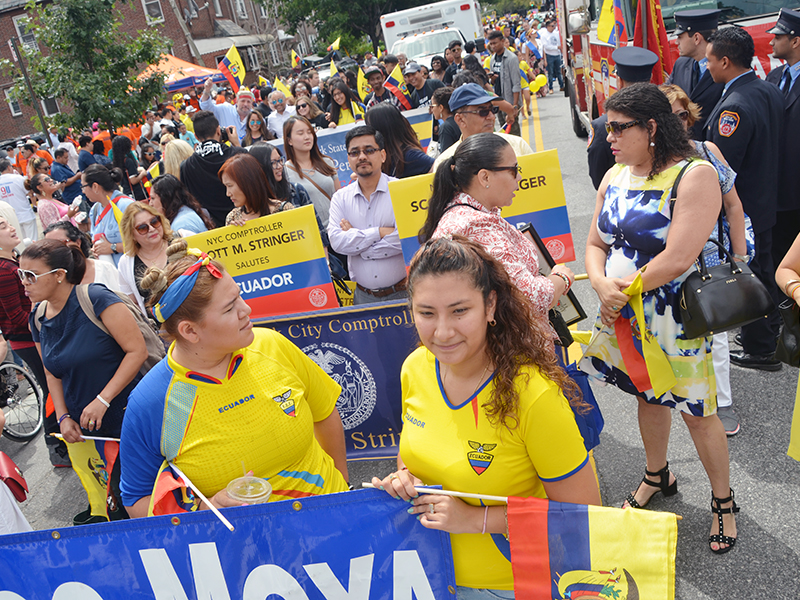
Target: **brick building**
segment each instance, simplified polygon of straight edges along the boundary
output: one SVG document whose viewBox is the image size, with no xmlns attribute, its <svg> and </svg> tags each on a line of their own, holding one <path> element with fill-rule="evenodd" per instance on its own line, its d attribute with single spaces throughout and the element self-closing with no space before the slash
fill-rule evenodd
<svg viewBox="0 0 800 600">
<path fill-rule="evenodd" d="M 215 68 L 232 44 L 236 45 L 247 69 L 246 84 L 253 84 L 259 74 L 271 80 L 277 72 L 289 68 L 291 48 L 302 56 L 312 51 L 316 38 L 316 31 L 311 27 L 301 27 L 294 37 L 280 29 L 275 4 L 271 2 L 268 7 L 250 0 L 210 0 L 201 5 L 198 0 L 132 0 L 132 2 L 119 2 L 115 5 L 123 13 L 122 30 L 131 34 L 148 27 L 157 27 L 170 41 L 170 53 L 181 59 Z M 35 133 L 31 118 L 35 116 L 35 110 L 26 103 L 12 100 L 8 95 L 13 82 L 9 76 L 0 75 L 0 89 L 6 102 L 0 104 L 0 139 L 10 139 Z M 26 29 L 26 0 L 0 0 L 0 36 L 6 43 L 0 44 L 0 58 L 13 60 L 10 42 L 11 37 L 18 37 L 23 46 L 36 45 L 36 31 Z M 60 111 L 58 96 L 40 101 L 45 118 Z"/>
</svg>

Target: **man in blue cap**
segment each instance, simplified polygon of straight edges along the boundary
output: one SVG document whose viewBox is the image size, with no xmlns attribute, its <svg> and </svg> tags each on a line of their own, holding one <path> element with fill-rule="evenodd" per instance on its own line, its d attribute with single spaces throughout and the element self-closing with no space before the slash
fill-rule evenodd
<svg viewBox="0 0 800 600">
<path fill-rule="evenodd" d="M 779 168 L 777 221 L 773 231 L 773 248 L 772 252 L 774 264 L 778 265 L 788 251 L 800 230 L 800 171 L 797 167 L 796 148 L 800 135 L 800 84 L 796 82 L 800 74 L 800 12 L 781 8 L 776 25 L 766 32 L 775 35 L 769 44 L 773 47 L 774 57 L 786 61 L 784 65 L 774 69 L 768 74 L 766 81 L 778 85 L 786 100 L 783 123 L 783 135 L 779 152 Z"/>
<path fill-rule="evenodd" d="M 707 49 L 708 69 L 715 82 L 724 84 L 721 99 L 709 114 L 704 138 L 716 144 L 731 167 L 737 174 L 736 188 L 745 212 L 751 219 L 755 236 L 755 256 L 749 266 L 766 287 L 777 304 L 780 300 L 774 277 L 775 273 L 772 251 L 772 230 L 775 225 L 778 202 L 779 146 L 782 134 L 785 101 L 783 94 L 777 87 L 758 78 L 750 66 L 755 53 L 753 39 L 745 29 L 737 27 L 723 27 L 711 36 Z M 774 311 L 769 317 L 742 327 L 741 337 L 743 350 L 730 351 L 731 363 L 744 367 L 770 371 L 780 370 L 782 364 L 773 358 L 778 330 L 778 313 Z"/>
<path fill-rule="evenodd" d="M 626 46 L 616 49 L 612 54 L 612 59 L 615 64 L 618 90 L 634 83 L 647 82 L 651 80 L 653 66 L 658 62 L 658 56 L 653 52 L 643 48 L 632 46 Z M 587 150 L 588 154 L 589 171 L 595 190 L 599 188 L 605 174 L 615 163 L 615 159 L 608 141 L 606 131 L 607 115 L 604 114 L 592 122 L 592 130 L 589 137 Z"/>
<path fill-rule="evenodd" d="M 709 38 L 717 29 L 720 10 L 689 10 L 675 13 L 677 41 L 680 56 L 675 63 L 667 83 L 677 85 L 682 88 L 693 102 L 701 107 L 701 115 L 689 132 L 692 139 L 702 140 L 708 116 L 721 97 L 723 84 L 715 83 L 707 69 L 706 50 Z"/>
</svg>

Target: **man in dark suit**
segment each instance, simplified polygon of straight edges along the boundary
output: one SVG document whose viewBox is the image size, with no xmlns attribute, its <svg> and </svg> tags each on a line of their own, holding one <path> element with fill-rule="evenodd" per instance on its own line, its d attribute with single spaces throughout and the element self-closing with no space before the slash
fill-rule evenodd
<svg viewBox="0 0 800 600">
<path fill-rule="evenodd" d="M 779 155 L 779 167 L 777 221 L 773 231 L 773 246 L 772 253 L 775 266 L 779 264 L 800 232 L 800 170 L 797 165 L 796 151 L 797 143 L 800 138 L 800 85 L 796 82 L 800 74 L 800 12 L 782 9 L 774 28 L 766 32 L 775 35 L 771 43 L 775 58 L 786 60 L 786 64 L 771 71 L 765 81 L 776 84 L 784 95 L 786 103 L 783 120 L 782 137 Z"/>
<path fill-rule="evenodd" d="M 636 82 L 647 82 L 651 80 L 653 66 L 658 62 L 658 57 L 653 51 L 633 46 L 626 46 L 616 49 L 612 54 L 617 78 L 618 90 Z M 608 116 L 604 114 L 593 121 L 587 148 L 589 172 L 594 186 L 597 190 L 605 174 L 616 162 L 607 138 L 606 125 Z"/>
<path fill-rule="evenodd" d="M 750 67 L 754 54 L 754 43 L 747 31 L 737 27 L 727 27 L 718 30 L 710 39 L 707 49 L 708 69 L 715 82 L 724 84 L 722 97 L 709 115 L 705 139 L 716 144 L 733 170 L 737 172 L 736 187 L 746 214 L 750 216 L 755 234 L 755 256 L 750 266 L 777 302 L 779 296 L 774 278 L 775 267 L 772 256 L 772 230 L 776 221 L 778 186 L 779 147 L 783 125 L 784 103 L 783 95 L 777 87 L 759 79 Z M 730 352 L 731 362 L 743 367 L 774 371 L 781 369 L 781 363 L 772 358 L 775 349 L 777 332 L 777 314 L 775 310 L 769 319 L 762 319 L 742 328 L 742 350 Z"/>
<path fill-rule="evenodd" d="M 675 13 L 677 41 L 680 56 L 675 63 L 667 83 L 677 85 L 683 89 L 693 102 L 701 107 L 701 115 L 689 132 L 692 139 L 702 140 L 707 119 L 722 95 L 723 84 L 715 82 L 707 69 L 706 50 L 709 38 L 717 29 L 720 10 L 689 10 Z"/>
</svg>

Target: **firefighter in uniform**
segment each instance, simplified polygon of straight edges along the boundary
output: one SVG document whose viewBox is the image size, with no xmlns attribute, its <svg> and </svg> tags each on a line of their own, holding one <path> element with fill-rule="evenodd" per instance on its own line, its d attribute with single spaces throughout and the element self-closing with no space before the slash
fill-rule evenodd
<svg viewBox="0 0 800 600">
<path fill-rule="evenodd" d="M 786 103 L 783 120 L 783 136 L 779 153 L 779 167 L 777 221 L 773 231 L 773 259 L 776 266 L 780 263 L 800 231 L 800 171 L 797 167 L 796 147 L 800 136 L 800 84 L 796 83 L 800 75 L 800 12 L 782 8 L 775 26 L 766 32 L 775 36 L 771 43 L 775 57 L 786 61 L 785 65 L 772 69 L 765 81 L 776 84 L 784 95 Z"/>
<path fill-rule="evenodd" d="M 778 197 L 779 151 L 785 104 L 783 93 L 774 85 L 759 79 L 750 67 L 754 54 L 754 42 L 747 31 L 737 27 L 726 27 L 718 30 L 711 39 L 707 49 L 708 69 L 715 82 L 724 85 L 721 99 L 710 113 L 707 123 L 705 139 L 716 144 L 731 167 L 737 173 L 736 188 L 746 214 L 750 216 L 755 234 L 755 256 L 750 266 L 770 292 L 777 304 L 780 300 L 774 277 L 775 271 L 772 254 L 772 230 L 775 224 Z M 743 367 L 772 371 L 781 369 L 781 363 L 771 358 L 775 350 L 778 320 L 777 314 L 774 310 L 769 319 L 761 319 L 742 328 L 741 338 L 743 349 L 730 352 L 731 362 Z"/>
<path fill-rule="evenodd" d="M 723 90 L 723 84 L 715 82 L 707 69 L 706 49 L 710 35 L 717 29 L 720 10 L 689 10 L 675 13 L 677 42 L 680 56 L 676 61 L 667 83 L 677 85 L 683 89 L 693 102 L 701 107 L 701 115 L 689 132 L 692 139 L 702 140 L 708 117 L 720 98 Z"/>
<path fill-rule="evenodd" d="M 618 89 L 622 89 L 627 85 L 640 82 L 647 82 L 651 80 L 653 66 L 658 62 L 658 57 L 653 51 L 633 46 L 624 46 L 613 51 L 612 56 L 615 66 L 618 85 Z M 589 172 L 594 186 L 597 190 L 606 172 L 615 164 L 615 159 L 608 141 L 606 129 L 607 117 L 604 113 L 601 117 L 592 121 L 592 129 L 587 145 Z"/>
</svg>

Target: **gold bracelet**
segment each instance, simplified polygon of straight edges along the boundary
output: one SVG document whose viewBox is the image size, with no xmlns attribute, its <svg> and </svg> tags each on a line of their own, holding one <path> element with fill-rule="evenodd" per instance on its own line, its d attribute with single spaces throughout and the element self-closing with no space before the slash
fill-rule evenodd
<svg viewBox="0 0 800 600">
<path fill-rule="evenodd" d="M 787 282 L 784 286 L 784 291 L 786 295 L 791 297 L 791 295 L 788 290 L 788 287 L 792 284 L 800 284 L 800 279 L 792 279 Z"/>
</svg>

